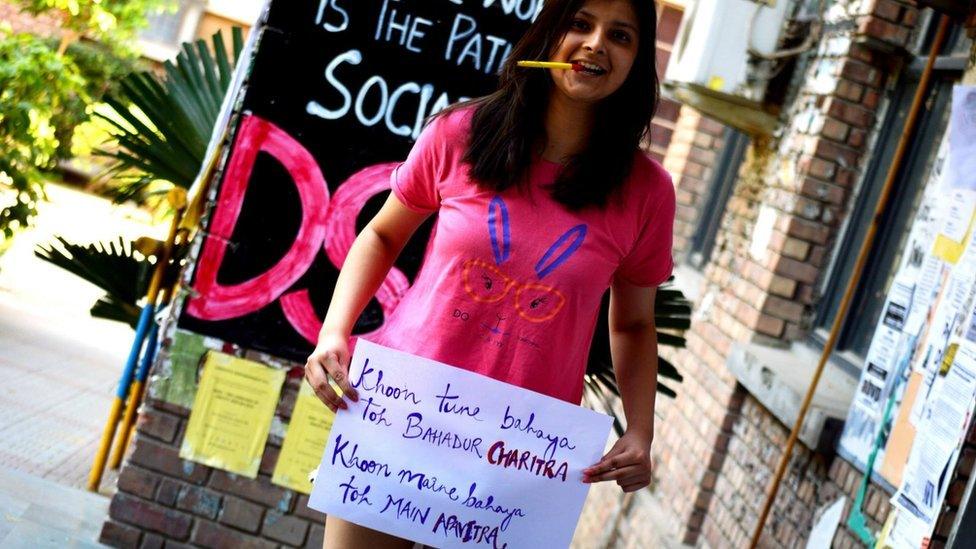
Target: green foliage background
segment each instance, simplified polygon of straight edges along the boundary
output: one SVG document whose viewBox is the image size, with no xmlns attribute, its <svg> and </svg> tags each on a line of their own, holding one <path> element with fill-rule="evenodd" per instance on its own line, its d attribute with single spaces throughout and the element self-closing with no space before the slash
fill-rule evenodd
<svg viewBox="0 0 976 549">
<path fill-rule="evenodd" d="M 70 155 L 71 138 L 77 125 L 91 118 L 94 105 L 126 74 L 132 70 L 136 58 L 129 46 L 137 31 L 146 24 L 146 15 L 169 7 L 172 0 L 16 0 L 14 4 L 33 15 L 51 15 L 61 22 L 61 37 L 47 38 L 25 33 L 14 33 L 8 25 L 0 24 L 0 241 L 11 238 L 17 229 L 25 227 L 36 212 L 36 204 L 43 195 L 44 172 L 55 167 L 58 161 Z"/>
</svg>

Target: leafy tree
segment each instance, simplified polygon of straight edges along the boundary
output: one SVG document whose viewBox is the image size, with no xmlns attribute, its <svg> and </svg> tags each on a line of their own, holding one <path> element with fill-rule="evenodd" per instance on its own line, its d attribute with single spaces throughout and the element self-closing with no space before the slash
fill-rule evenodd
<svg viewBox="0 0 976 549">
<path fill-rule="evenodd" d="M 82 36 L 95 40 L 119 50 L 117 53 L 128 50 L 135 33 L 146 25 L 148 14 L 173 7 L 171 0 L 14 0 L 25 11 L 34 15 L 49 14 L 60 18 L 63 36 L 61 49 L 62 53 L 67 46 L 64 42 L 70 42 Z"/>
<path fill-rule="evenodd" d="M 52 50 L 46 41 L 29 34 L 0 36 L 0 185 L 13 189 L 12 193 L 3 196 L 3 207 L 0 211 L 0 229 L 6 239 L 12 237 L 14 229 L 25 223 L 34 212 L 36 203 L 42 193 L 40 167 L 49 165 L 58 149 L 57 131 L 52 123 L 66 110 L 77 109 L 77 102 L 88 101 L 84 80 L 74 63 Z"/>
<path fill-rule="evenodd" d="M 102 153 L 115 161 L 108 173 L 112 178 L 107 192 L 118 201 L 132 200 L 143 203 L 152 195 L 164 194 L 174 186 L 189 189 L 198 174 L 225 95 L 230 87 L 234 70 L 243 50 L 244 36 L 242 27 L 233 27 L 232 32 L 232 49 L 228 52 L 222 32 L 214 33 L 209 45 L 203 40 L 183 44 L 174 61 L 165 63 L 162 72 L 134 72 L 120 80 L 117 91 L 105 96 L 104 100 L 111 112 L 99 114 L 113 136 L 112 146 Z"/>
<path fill-rule="evenodd" d="M 243 48 L 243 30 L 236 26 L 232 31 L 233 51 L 227 51 L 222 33 L 218 32 L 211 39 L 212 53 L 203 40 L 185 44 L 174 62 L 165 63 L 162 75 L 150 72 L 132 72 L 120 80 L 117 90 L 104 96 L 105 108 L 96 113 L 109 128 L 114 140 L 113 146 L 102 153 L 115 161 L 109 173 L 112 177 L 110 193 L 117 199 L 143 201 L 153 194 L 164 193 L 176 186 L 186 189 L 192 185 L 202 164 L 207 144 L 219 113 L 219 107 L 232 82 L 234 69 Z M 125 322 L 135 327 L 141 310 L 138 303 L 146 294 L 152 273 L 149 246 L 118 239 L 84 245 L 59 235 L 55 240 L 36 249 L 37 256 L 98 286 L 107 293 L 90 308 L 92 316 Z M 183 244 L 174 251 L 168 275 L 174 281 L 187 246 Z"/>
<path fill-rule="evenodd" d="M 89 118 L 94 104 L 126 73 L 130 72 L 135 56 L 129 46 L 136 31 L 146 24 L 146 14 L 168 7 L 172 0 L 16 0 L 23 10 L 36 15 L 53 14 L 61 23 L 61 37 L 53 39 L 12 32 L 8 25 L 0 26 L 0 242 L 13 236 L 16 229 L 26 226 L 36 211 L 36 203 L 43 195 L 44 170 L 54 167 L 58 160 L 68 156 L 74 127 Z"/>
</svg>

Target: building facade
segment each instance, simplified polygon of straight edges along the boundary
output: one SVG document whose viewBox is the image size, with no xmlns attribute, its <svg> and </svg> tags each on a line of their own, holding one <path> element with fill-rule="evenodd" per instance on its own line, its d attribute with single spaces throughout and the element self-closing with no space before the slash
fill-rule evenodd
<svg viewBox="0 0 976 549">
<path fill-rule="evenodd" d="M 750 139 L 683 105 L 665 161 L 675 181 L 679 206 L 675 229 L 675 255 L 686 263 L 675 274 L 696 298 L 694 322 L 687 334 L 687 349 L 667 355 L 685 375 L 677 400 L 660 399 L 653 454 L 657 465 L 654 488 L 633 498 L 602 487 L 590 506 L 601 519 L 581 524 L 590 539 L 610 540 L 622 547 L 655 546 L 660 528 L 686 544 L 703 547 L 742 547 L 748 544 L 770 482 L 825 341 L 878 196 L 938 26 L 939 15 L 912 2 L 891 0 L 829 2 L 823 35 L 796 65 L 792 91 L 772 136 Z M 833 547 L 862 546 L 855 533 L 845 526 L 863 476 L 864 463 L 837 453 L 837 439 L 855 391 L 873 333 L 925 181 L 947 127 L 952 84 L 974 82 L 972 20 L 957 16 L 936 62 L 929 91 L 894 194 L 836 348 L 814 400 L 760 543 L 763 547 L 796 547 L 808 539 L 817 510 L 845 495 L 847 500 Z M 976 432 L 970 430 L 932 538 L 932 547 L 943 547 L 962 523 L 960 505 L 965 506 Z M 862 509 L 869 529 L 877 534 L 890 514 L 893 486 L 879 480 L 870 484 Z"/>
</svg>

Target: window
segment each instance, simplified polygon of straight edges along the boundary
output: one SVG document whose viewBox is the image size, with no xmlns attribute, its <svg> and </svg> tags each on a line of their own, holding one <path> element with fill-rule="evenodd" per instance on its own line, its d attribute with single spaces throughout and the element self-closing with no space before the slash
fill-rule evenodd
<svg viewBox="0 0 976 549">
<path fill-rule="evenodd" d="M 957 26 L 952 32 L 944 52 L 937 60 L 927 101 L 923 105 L 919 120 L 895 183 L 865 267 L 837 341 L 836 352 L 840 361 L 859 370 L 861 361 L 867 353 L 882 306 L 892 281 L 928 175 L 947 127 L 953 85 L 965 68 L 971 42 L 966 37 L 963 30 Z M 857 196 L 849 214 L 831 265 L 821 287 L 821 299 L 812 339 L 815 344 L 823 346 L 835 319 L 846 287 L 871 220 L 913 100 L 935 32 L 937 17 L 931 17 L 925 24 L 915 56 L 903 71 L 899 81 L 889 96 L 889 107 L 883 121 Z"/>
<path fill-rule="evenodd" d="M 162 10 L 147 15 L 148 24 L 146 28 L 141 31 L 139 37 L 143 53 L 148 58 L 160 61 L 167 60 L 175 56 L 182 42 L 191 40 L 195 37 L 196 29 L 206 4 L 201 0 L 181 0 L 176 10 Z"/>
<path fill-rule="evenodd" d="M 723 145 L 708 186 L 708 195 L 700 207 L 698 217 L 699 221 L 692 236 L 687 258 L 689 264 L 701 270 L 709 261 L 729 197 L 730 197 L 749 143 L 748 135 L 732 128 L 727 128 L 724 134 Z"/>
</svg>

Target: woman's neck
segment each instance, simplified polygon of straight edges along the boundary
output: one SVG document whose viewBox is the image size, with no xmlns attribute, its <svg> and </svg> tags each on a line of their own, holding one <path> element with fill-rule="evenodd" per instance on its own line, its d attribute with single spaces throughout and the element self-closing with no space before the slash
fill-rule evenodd
<svg viewBox="0 0 976 549">
<path fill-rule="evenodd" d="M 549 161 L 560 163 L 565 163 L 569 158 L 585 149 L 591 131 L 594 123 L 595 109 L 593 105 L 574 102 L 554 89 L 550 95 L 544 121 L 546 137 L 542 154 L 542 158 Z"/>
</svg>

